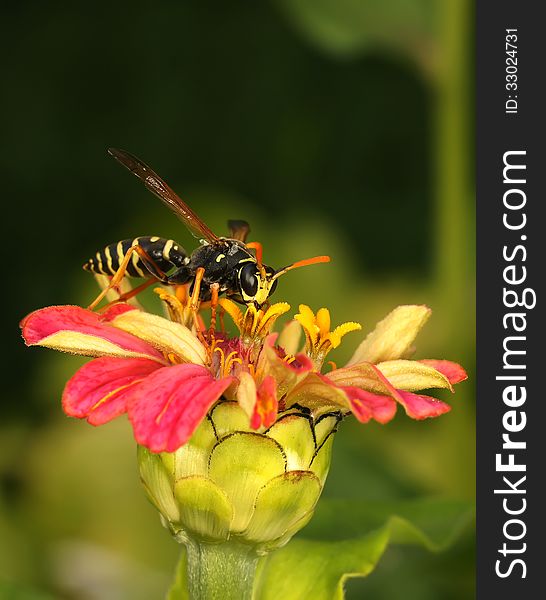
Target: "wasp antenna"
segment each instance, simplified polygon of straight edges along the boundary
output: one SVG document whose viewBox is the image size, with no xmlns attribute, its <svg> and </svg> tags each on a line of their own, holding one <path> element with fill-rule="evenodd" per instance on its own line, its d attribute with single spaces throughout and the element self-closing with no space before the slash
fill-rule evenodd
<svg viewBox="0 0 546 600">
<path fill-rule="evenodd" d="M 281 269 L 275 273 L 271 280 L 274 281 L 282 275 L 291 270 L 302 267 L 315 264 L 323 263 L 327 263 L 331 260 L 329 256 L 317 256 L 311 258 L 298 261 L 288 266 Z"/>
</svg>

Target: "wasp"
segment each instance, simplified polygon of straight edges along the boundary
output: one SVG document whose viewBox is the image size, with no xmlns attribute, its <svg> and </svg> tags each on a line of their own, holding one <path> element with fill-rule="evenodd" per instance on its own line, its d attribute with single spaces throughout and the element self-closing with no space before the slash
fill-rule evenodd
<svg viewBox="0 0 546 600">
<path fill-rule="evenodd" d="M 276 288 L 278 278 L 293 269 L 312 264 L 329 262 L 329 256 L 319 256 L 299 261 L 277 270 L 262 263 L 262 246 L 259 242 L 246 243 L 250 229 L 248 222 L 241 220 L 228 220 L 230 237 L 218 237 L 170 187 L 157 173 L 135 156 L 123 150 L 110 148 L 108 153 L 141 180 L 145 186 L 176 214 L 201 244 L 190 254 L 176 241 L 155 236 L 142 236 L 107 245 L 84 264 L 83 268 L 96 274 L 111 276 L 110 284 L 89 307 L 97 306 L 109 290 L 117 286 L 124 276 L 146 278 L 147 282 L 131 291 L 130 296 L 155 282 L 173 286 L 189 284 L 193 307 L 197 308 L 200 302 L 210 300 L 215 304 L 219 294 L 224 294 L 235 301 L 248 306 L 253 305 L 258 309 L 262 307 Z M 126 294 L 119 299 L 127 299 Z"/>
</svg>

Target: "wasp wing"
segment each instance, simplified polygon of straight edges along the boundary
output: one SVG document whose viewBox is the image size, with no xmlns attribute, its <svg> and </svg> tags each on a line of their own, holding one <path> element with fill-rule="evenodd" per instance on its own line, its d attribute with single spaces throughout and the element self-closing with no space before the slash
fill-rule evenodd
<svg viewBox="0 0 546 600">
<path fill-rule="evenodd" d="M 143 162 L 135 156 L 126 151 L 114 148 L 109 148 L 107 152 L 142 181 L 148 190 L 154 194 L 176 214 L 182 221 L 193 235 L 199 239 L 203 238 L 210 243 L 217 243 L 221 241 L 194 212 L 172 189 L 162 178 Z"/>
<path fill-rule="evenodd" d="M 228 220 L 227 224 L 230 232 L 230 237 L 237 240 L 242 241 L 244 244 L 250 231 L 250 227 L 247 221 L 241 220 Z"/>
</svg>

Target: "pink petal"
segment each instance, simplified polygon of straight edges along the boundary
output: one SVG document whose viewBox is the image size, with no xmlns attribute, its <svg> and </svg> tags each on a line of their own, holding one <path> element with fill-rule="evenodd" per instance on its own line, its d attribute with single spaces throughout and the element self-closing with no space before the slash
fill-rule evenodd
<svg viewBox="0 0 546 600">
<path fill-rule="evenodd" d="M 351 405 L 351 409 L 359 421 L 366 423 L 372 418 L 380 423 L 384 424 L 390 421 L 395 416 L 396 410 L 396 402 L 388 396 L 376 394 L 352 386 L 342 387 L 348 397 Z"/>
<path fill-rule="evenodd" d="M 344 367 L 336 369 L 326 374 L 326 377 L 341 387 L 347 386 L 356 387 L 372 393 L 391 396 L 396 400 L 400 400 L 397 396 L 398 392 L 377 366 L 367 362 L 361 362 L 349 367 Z"/>
<path fill-rule="evenodd" d="M 395 388 L 376 366 L 363 362 L 349 367 L 335 370 L 325 376 L 343 386 L 357 387 L 366 391 L 371 390 L 387 395 L 403 405 L 408 416 L 417 419 L 438 416 L 451 410 L 450 406 L 440 401 L 430 397 L 403 391 Z M 449 361 L 435 361 L 443 363 Z"/>
<path fill-rule="evenodd" d="M 415 419 L 422 419 L 439 416 L 451 410 L 450 406 L 434 398 L 428 396 L 420 395 L 404 391 L 398 390 L 398 394 L 401 398 L 401 402 L 405 409 L 408 416 Z"/>
<path fill-rule="evenodd" d="M 187 363 L 173 366 L 160 368 L 150 375 L 137 387 L 127 399 L 128 414 L 133 426 L 135 437 L 138 443 L 147 447 L 153 452 L 174 452 L 189 439 L 210 408 L 234 380 L 230 376 L 216 381 L 204 366 Z"/>
<path fill-rule="evenodd" d="M 351 410 L 351 405 L 348 396 L 343 387 L 338 385 L 333 382 L 326 376 L 316 372 L 306 373 L 304 378 L 281 400 L 287 409 L 294 404 L 298 404 L 315 410 L 325 407 L 340 407 L 346 410 Z"/>
<path fill-rule="evenodd" d="M 276 380 L 277 396 L 281 397 L 288 393 L 307 373 L 313 370 L 314 366 L 311 360 L 305 354 L 297 354 L 291 363 L 284 360 L 287 355 L 283 349 L 274 345 L 276 339 L 278 335 L 276 332 L 266 337 L 259 356 L 256 371 L 264 377 L 271 376 Z"/>
<path fill-rule="evenodd" d="M 59 332 L 66 331 L 84 334 L 106 340 L 127 351 L 148 355 L 154 358 L 163 360 L 163 356 L 149 344 L 130 334 L 120 330 L 104 322 L 104 318 L 110 318 L 110 314 L 107 310 L 104 316 L 77 306 L 51 306 L 30 313 L 21 323 L 23 337 L 28 345 L 42 344 L 47 338 Z M 121 312 L 126 312 L 127 309 L 118 309 L 111 307 L 117 317 Z"/>
<path fill-rule="evenodd" d="M 266 336 L 264 340 L 263 345 L 266 346 L 273 348 L 279 336 L 279 332 L 271 332 Z"/>
<path fill-rule="evenodd" d="M 433 368 L 443 374 L 448 379 L 451 384 L 455 384 L 467 379 L 467 374 L 462 366 L 454 362 L 443 360 L 426 359 L 418 361 Z"/>
<path fill-rule="evenodd" d="M 129 392 L 133 392 L 133 387 L 141 382 L 151 373 L 161 367 L 156 361 L 138 358 L 117 358 L 103 357 L 94 360 L 83 366 L 68 382 L 65 387 L 62 399 L 63 409 L 68 416 L 79 418 L 86 418 L 91 425 L 101 425 L 126 412 L 126 402 Z"/>
<path fill-rule="evenodd" d="M 121 303 L 121 302 L 113 305 L 101 313 L 99 313 L 100 320 L 106 322 L 112 321 L 116 317 L 124 313 L 132 310 L 136 310 L 136 308 L 126 303 Z"/>
<path fill-rule="evenodd" d="M 276 389 L 276 381 L 272 376 L 268 375 L 264 379 L 257 390 L 256 397 L 256 401 L 250 424 L 253 429 L 258 429 L 262 426 L 269 427 L 275 422 L 277 415 L 278 405 Z"/>
<path fill-rule="evenodd" d="M 292 362 L 283 361 L 284 365 L 294 372 L 299 374 L 300 373 L 304 373 L 313 370 L 314 366 L 313 362 L 308 356 L 303 353 L 297 353 Z"/>
<path fill-rule="evenodd" d="M 295 359 L 289 363 L 283 359 L 288 355 L 282 346 L 274 346 L 279 336 L 278 332 L 273 332 L 266 337 L 263 344 L 265 353 L 269 348 L 274 352 L 276 356 L 283 364 L 282 366 L 287 367 L 291 370 L 297 373 L 301 373 L 313 370 L 314 366 L 313 362 L 307 355 L 302 352 L 295 355 Z M 269 356 L 274 357 L 272 353 Z"/>
</svg>

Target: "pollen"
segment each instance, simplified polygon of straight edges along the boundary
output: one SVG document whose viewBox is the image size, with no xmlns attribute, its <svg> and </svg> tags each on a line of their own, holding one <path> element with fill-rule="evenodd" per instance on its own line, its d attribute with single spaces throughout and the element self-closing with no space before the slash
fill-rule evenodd
<svg viewBox="0 0 546 600">
<path fill-rule="evenodd" d="M 252 346 L 261 343 L 265 337 L 269 334 L 277 318 L 284 314 L 290 310 L 290 305 L 285 302 L 274 303 L 265 310 L 258 309 L 253 305 L 248 306 L 244 314 L 241 310 L 234 302 L 225 298 L 221 298 L 219 303 L 230 316 L 239 330 L 242 343 L 246 346 Z"/>
<path fill-rule="evenodd" d="M 220 361 L 218 372 L 218 377 L 226 377 L 231 375 L 233 368 L 235 364 L 242 364 L 242 359 L 238 355 L 237 351 L 232 351 L 226 355 L 225 351 L 220 347 L 215 345 L 215 341 L 213 341 L 212 353 L 213 355 L 216 351 L 219 355 Z"/>
</svg>

